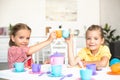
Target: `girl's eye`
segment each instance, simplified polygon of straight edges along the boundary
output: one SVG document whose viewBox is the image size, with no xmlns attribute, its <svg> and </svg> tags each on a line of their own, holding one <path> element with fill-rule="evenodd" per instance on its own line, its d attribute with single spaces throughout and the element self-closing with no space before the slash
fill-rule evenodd
<svg viewBox="0 0 120 80">
<path fill-rule="evenodd" d="M 28 36 L 27 40 L 31 39 L 29 38 Z"/>
<path fill-rule="evenodd" d="M 92 38 L 87 38 L 87 40 L 90 40 Z"/>
<path fill-rule="evenodd" d="M 21 36 L 22 37 L 18 37 L 21 39 L 25 38 Z"/>
<path fill-rule="evenodd" d="M 98 38 L 93 38 L 96 40 L 98 40 Z"/>
</svg>

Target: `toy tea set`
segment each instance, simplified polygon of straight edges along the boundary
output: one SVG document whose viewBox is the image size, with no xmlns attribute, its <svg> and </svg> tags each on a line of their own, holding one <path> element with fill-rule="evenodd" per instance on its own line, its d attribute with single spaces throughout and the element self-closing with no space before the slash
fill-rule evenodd
<svg viewBox="0 0 120 80">
<path fill-rule="evenodd" d="M 56 37 L 59 38 L 63 38 L 61 37 L 65 38 L 68 38 L 70 35 L 70 31 L 66 29 L 64 30 L 56 30 Z"/>
<path fill-rule="evenodd" d="M 114 75 L 120 75 L 120 59 L 116 58 L 112 58 L 114 59 L 111 59 L 110 64 L 110 70 L 112 70 L 107 73 L 107 74 Z"/>
<path fill-rule="evenodd" d="M 30 56 L 22 62 L 15 62 L 13 65 L 14 69 L 11 71 L 16 72 L 25 72 L 27 70 L 24 69 L 24 65 L 30 58 L 31 60 L 31 56 Z"/>
<path fill-rule="evenodd" d="M 96 64 L 88 64 L 84 67 L 82 63 L 83 62 L 79 62 L 79 64 L 82 68 L 80 70 L 80 78 L 76 79 L 79 80 L 94 80 L 92 77 L 92 76 L 97 74 L 96 71 Z"/>
<path fill-rule="evenodd" d="M 60 53 L 56 52 L 54 54 L 50 56 L 50 60 L 51 68 L 51 74 L 48 76 L 53 76 L 57 77 L 62 76 L 62 66 L 64 63 L 64 55 Z"/>
</svg>

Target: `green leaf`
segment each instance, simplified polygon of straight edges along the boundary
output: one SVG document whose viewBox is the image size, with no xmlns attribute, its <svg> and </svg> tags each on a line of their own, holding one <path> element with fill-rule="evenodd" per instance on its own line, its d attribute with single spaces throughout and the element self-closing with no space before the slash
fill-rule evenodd
<svg viewBox="0 0 120 80">
<path fill-rule="evenodd" d="M 103 29 L 103 33 L 105 38 L 106 43 L 109 45 L 111 42 L 120 40 L 120 36 L 119 35 L 115 35 L 116 29 L 111 29 L 111 27 L 112 26 L 108 25 L 108 23 L 106 23 Z"/>
</svg>

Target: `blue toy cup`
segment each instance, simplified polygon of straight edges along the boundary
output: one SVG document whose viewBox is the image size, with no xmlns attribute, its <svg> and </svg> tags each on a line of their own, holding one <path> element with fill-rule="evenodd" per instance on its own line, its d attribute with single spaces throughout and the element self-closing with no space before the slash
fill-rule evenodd
<svg viewBox="0 0 120 80">
<path fill-rule="evenodd" d="M 70 34 L 69 30 L 62 30 L 62 36 L 63 38 L 67 38 L 71 35 Z"/>
<path fill-rule="evenodd" d="M 92 70 L 90 69 L 82 69 L 81 68 L 80 73 L 81 80 L 91 80 L 92 76 Z"/>
<path fill-rule="evenodd" d="M 16 62 L 14 65 L 15 71 L 18 72 L 23 72 L 24 70 L 24 63 L 22 62 Z"/>
<path fill-rule="evenodd" d="M 61 76 L 62 72 L 62 65 L 51 65 L 51 74 L 56 77 L 59 76 Z"/>
</svg>

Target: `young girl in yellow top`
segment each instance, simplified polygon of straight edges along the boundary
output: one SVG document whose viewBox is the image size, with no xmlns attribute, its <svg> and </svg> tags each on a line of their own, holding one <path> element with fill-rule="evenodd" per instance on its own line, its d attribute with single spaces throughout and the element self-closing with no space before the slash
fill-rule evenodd
<svg viewBox="0 0 120 80">
<path fill-rule="evenodd" d="M 73 35 L 70 35 L 70 38 L 66 39 L 66 40 L 68 47 L 68 54 L 69 64 L 72 66 L 74 66 L 80 63 L 81 62 L 82 62 L 84 66 L 88 64 L 96 64 L 97 67 L 105 67 L 109 65 L 109 61 L 111 57 L 111 54 L 109 48 L 105 45 L 104 44 L 104 37 L 102 27 L 98 25 L 92 25 L 87 29 L 86 34 L 86 47 L 81 49 L 78 53 L 79 54 L 75 57 L 73 53 L 73 47 L 72 49 L 73 44 L 72 37 L 73 39 Z"/>
</svg>

